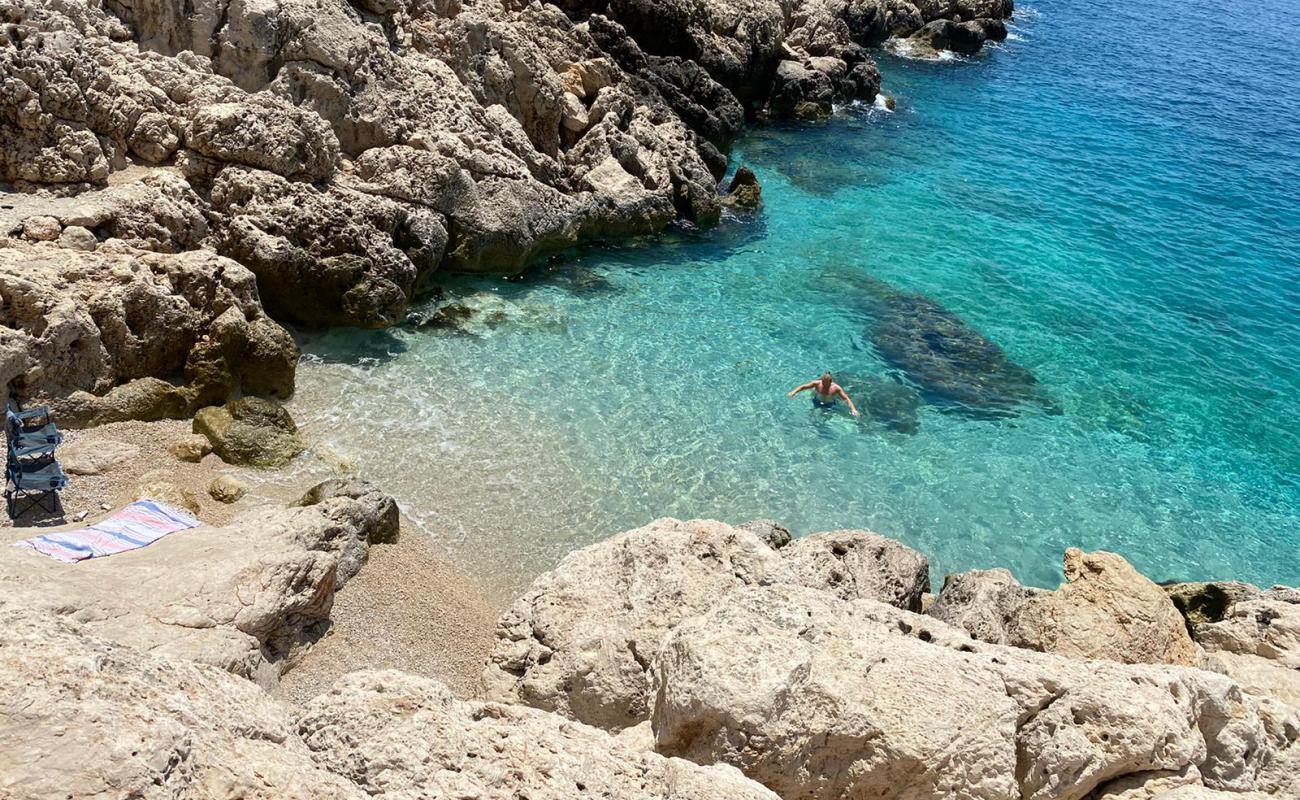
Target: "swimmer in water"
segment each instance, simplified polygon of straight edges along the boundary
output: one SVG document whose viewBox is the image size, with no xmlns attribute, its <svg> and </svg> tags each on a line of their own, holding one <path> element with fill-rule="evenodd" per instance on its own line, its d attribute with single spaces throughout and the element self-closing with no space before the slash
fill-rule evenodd
<svg viewBox="0 0 1300 800">
<path fill-rule="evenodd" d="M 830 372 L 826 372 L 820 378 L 809 382 L 797 387 L 788 393 L 787 397 L 793 397 L 800 392 L 811 389 L 814 391 L 813 402 L 817 408 L 832 408 L 838 398 L 842 398 L 847 404 L 853 416 L 859 416 L 859 412 L 852 400 L 834 380 Z"/>
</svg>

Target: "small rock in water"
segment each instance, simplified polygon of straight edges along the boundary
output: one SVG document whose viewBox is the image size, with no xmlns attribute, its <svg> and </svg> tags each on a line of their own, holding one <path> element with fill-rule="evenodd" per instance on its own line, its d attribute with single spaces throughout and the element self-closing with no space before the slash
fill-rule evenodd
<svg viewBox="0 0 1300 800">
<path fill-rule="evenodd" d="M 761 194 L 761 187 L 756 176 L 751 169 L 742 165 L 737 170 L 729 184 L 727 194 L 723 197 L 723 202 L 733 207 L 752 210 L 761 207 L 762 203 Z"/>
</svg>

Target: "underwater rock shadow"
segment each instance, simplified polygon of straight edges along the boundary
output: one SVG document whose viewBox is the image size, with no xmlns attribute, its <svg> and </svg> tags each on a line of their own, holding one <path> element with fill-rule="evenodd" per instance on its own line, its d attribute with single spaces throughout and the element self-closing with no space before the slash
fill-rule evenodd
<svg viewBox="0 0 1300 800">
<path fill-rule="evenodd" d="M 902 292 L 884 282 L 853 270 L 828 270 L 818 279 L 823 288 L 842 287 L 872 319 L 863 330 L 866 338 L 887 364 L 900 370 L 909 382 L 919 388 L 923 400 L 939 409 L 979 419 L 1003 419 L 1020 415 L 1031 406 L 1052 414 L 1062 413 L 1056 403 L 1043 391 L 1034 373 L 1010 359 L 1005 351 L 944 306 L 925 295 Z"/>
<path fill-rule="evenodd" d="M 917 433 L 920 427 L 919 412 L 922 402 L 921 394 L 914 388 L 898 381 L 850 373 L 837 374 L 837 381 L 858 407 L 864 419 L 881 424 L 892 432 L 913 435 Z"/>
</svg>

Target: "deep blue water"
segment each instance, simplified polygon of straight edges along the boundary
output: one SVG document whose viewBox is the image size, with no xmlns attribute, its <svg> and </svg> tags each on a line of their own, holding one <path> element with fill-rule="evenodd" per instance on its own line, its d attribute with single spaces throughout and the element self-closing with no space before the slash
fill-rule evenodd
<svg viewBox="0 0 1300 800">
<path fill-rule="evenodd" d="M 1241 3 L 1036 0 L 1018 13 L 1011 41 L 972 59 L 928 62 L 880 54 L 885 90 L 897 99 L 897 110 L 847 109 L 826 125 L 755 129 L 735 150 L 764 182 L 765 211 L 702 233 L 680 232 L 618 248 L 587 248 L 521 282 L 464 284 L 506 317 L 476 336 L 429 330 L 331 333 L 308 340 L 296 409 L 310 434 L 387 488 L 450 556 L 511 586 L 549 566 L 569 550 L 659 516 L 780 519 L 797 532 L 861 526 L 905 540 L 930 555 L 938 578 L 948 571 L 1003 564 L 1029 584 L 1056 585 L 1065 546 L 1119 551 L 1154 579 L 1229 577 L 1300 585 L 1300 61 L 1300 16 L 1282 0 Z M 915 388 L 915 375 L 882 358 L 868 331 L 892 291 L 922 294 L 962 317 L 1036 377 L 1041 398 L 1006 415 L 965 413 L 926 394 L 911 434 L 876 419 L 821 412 L 784 392 L 827 369 L 849 376 L 849 389 L 890 383 Z"/>
</svg>

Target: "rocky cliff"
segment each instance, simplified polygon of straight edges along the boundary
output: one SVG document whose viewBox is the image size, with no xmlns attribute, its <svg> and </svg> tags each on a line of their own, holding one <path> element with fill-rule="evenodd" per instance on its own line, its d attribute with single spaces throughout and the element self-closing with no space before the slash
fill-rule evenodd
<svg viewBox="0 0 1300 800">
<path fill-rule="evenodd" d="M 950 580 L 926 614 L 927 563 L 910 548 L 867 532 L 839 531 L 794 540 L 772 523 L 734 527 L 715 522 L 662 520 L 572 554 L 502 616 L 481 699 L 458 699 L 436 680 L 393 671 L 352 673 L 299 709 L 268 695 L 280 671 L 310 654 L 310 642 L 327 620 L 334 590 L 364 563 L 369 543 L 393 535 L 391 501 L 361 484 L 309 494 L 306 505 L 217 529 L 179 532 L 143 550 L 74 566 L 56 565 L 22 549 L 0 552 L 0 795 L 9 798 L 423 797 L 544 798 L 986 798 L 990 800 L 1221 800 L 1300 796 L 1300 708 L 1294 688 L 1300 591 L 1237 586 L 1228 604 L 1211 603 L 1220 585 L 1154 586 L 1115 555 L 1070 553 L 1065 587 L 1012 593 L 1003 575 L 981 592 L 987 572 Z M 960 622 L 999 617 L 1025 631 L 1065 626 L 1109 643 L 1109 651 L 1083 658 L 1060 639 L 1041 635 L 1016 645 L 983 641 L 940 619 L 961 609 Z M 1032 596 L 1054 613 L 1021 613 L 1006 598 Z M 1109 601 L 1099 606 L 1092 580 L 1107 580 Z"/>
</svg>

